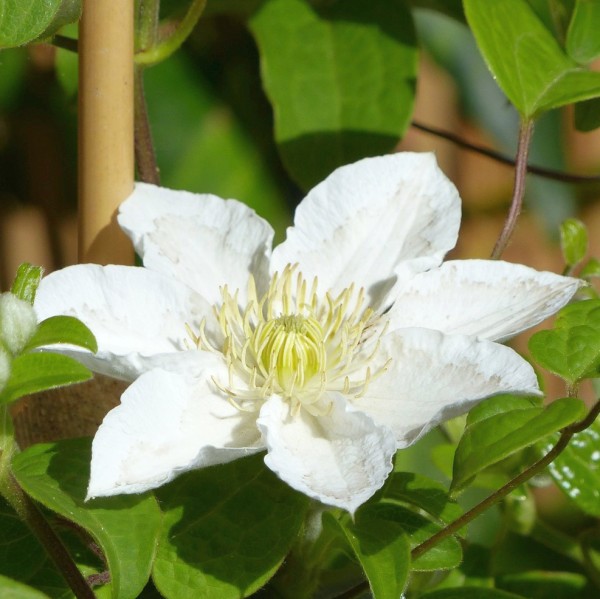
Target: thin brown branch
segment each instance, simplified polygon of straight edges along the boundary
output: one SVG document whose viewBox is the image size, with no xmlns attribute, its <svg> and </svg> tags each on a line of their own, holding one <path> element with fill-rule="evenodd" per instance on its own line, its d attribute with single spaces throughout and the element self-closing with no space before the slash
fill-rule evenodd
<svg viewBox="0 0 600 599">
<path fill-rule="evenodd" d="M 506 248 L 515 229 L 522 207 L 526 182 L 528 153 L 533 132 L 533 121 L 523 121 L 520 127 L 515 170 L 513 194 L 510 208 L 503 228 L 500 235 L 497 240 L 491 255 L 491 259 L 499 259 Z"/>
<path fill-rule="evenodd" d="M 483 146 L 470 142 L 451 132 L 413 121 L 412 125 L 414 128 L 424 132 L 447 140 L 460 147 L 477 153 L 508 166 L 514 167 L 516 163 L 514 159 L 499 152 Z M 600 183 L 600 176 L 596 175 L 583 175 L 565 172 L 533 165 L 527 165 L 527 172 L 549 179 L 567 183 Z"/>
<path fill-rule="evenodd" d="M 143 79 L 143 67 L 136 66 L 134 74 L 134 90 L 135 101 L 134 124 L 134 136 L 135 160 L 138 179 L 144 182 L 160 185 L 160 176 L 156 158 L 148 115 L 145 97 Z"/>
</svg>

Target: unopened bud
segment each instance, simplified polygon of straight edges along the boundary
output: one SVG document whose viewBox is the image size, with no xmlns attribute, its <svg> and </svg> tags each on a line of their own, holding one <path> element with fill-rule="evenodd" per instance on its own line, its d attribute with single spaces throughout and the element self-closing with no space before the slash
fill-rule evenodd
<svg viewBox="0 0 600 599">
<path fill-rule="evenodd" d="M 30 303 L 20 299 L 10 292 L 0 294 L 0 340 L 8 351 L 15 355 L 21 352 L 33 335 L 37 327 L 37 320 L 35 312 Z"/>
<path fill-rule="evenodd" d="M 9 378 L 10 374 L 10 366 L 11 358 L 7 351 L 0 345 L 0 394 L 5 386 Z"/>
</svg>

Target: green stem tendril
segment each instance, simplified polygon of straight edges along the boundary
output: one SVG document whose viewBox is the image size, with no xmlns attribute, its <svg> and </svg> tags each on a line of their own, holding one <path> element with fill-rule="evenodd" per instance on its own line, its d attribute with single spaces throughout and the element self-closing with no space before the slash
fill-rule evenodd
<svg viewBox="0 0 600 599">
<path fill-rule="evenodd" d="M 165 38 L 160 40 L 155 44 L 147 49 L 142 49 L 136 54 L 135 59 L 137 65 L 142 66 L 150 66 L 158 63 L 166 59 L 180 47 L 190 34 L 194 28 L 203 12 L 206 5 L 206 0 L 193 0 L 186 14 L 179 22 L 173 31 Z"/>
</svg>

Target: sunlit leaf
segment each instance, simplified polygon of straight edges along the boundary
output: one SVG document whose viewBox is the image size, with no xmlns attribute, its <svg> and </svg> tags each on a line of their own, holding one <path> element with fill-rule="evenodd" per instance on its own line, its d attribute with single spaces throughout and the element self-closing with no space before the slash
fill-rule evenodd
<svg viewBox="0 0 600 599">
<path fill-rule="evenodd" d="M 486 62 L 501 88 L 524 118 L 532 118 L 552 108 L 600 96 L 600 73 L 585 70 L 564 53 L 557 40 L 538 18 L 526 0 L 464 0 L 465 14 Z"/>
<path fill-rule="evenodd" d="M 580 399 L 564 398 L 554 402 L 544 409 L 540 408 L 521 409 L 492 416 L 467 427 L 455 453 L 454 466 L 454 474 L 451 489 L 455 493 L 463 488 L 482 470 L 506 458 L 516 452 L 534 444 L 541 439 L 561 429 L 582 417 L 585 412 L 585 405 Z"/>
<path fill-rule="evenodd" d="M 408 578 L 410 561 L 410 546 L 409 541 L 402 527 L 397 522 L 380 517 L 378 506 L 366 507 L 358 512 L 354 523 L 349 517 L 345 516 L 340 520 L 335 519 L 331 514 L 325 513 L 323 518 L 329 520 L 330 527 L 337 527 L 339 534 L 344 536 L 362 567 L 368 580 L 374 599 L 396 599 L 402 595 Z"/>
<path fill-rule="evenodd" d="M 585 257 L 588 247 L 588 234 L 586 226 L 580 220 L 573 218 L 569 218 L 562 223 L 560 229 L 561 248 L 565 261 L 568 266 L 575 266 Z"/>
<path fill-rule="evenodd" d="M 157 492 L 165 517 L 153 571 L 153 579 L 161 594 L 168 599 L 195 599 L 199 597 L 221 599 L 245 597 L 263 586 L 275 573 L 289 550 L 301 527 L 309 500 L 282 482 L 265 466 L 261 454 L 227 464 L 185 474 Z"/>
<path fill-rule="evenodd" d="M 595 517 L 600 517 L 600 425 L 597 421 L 590 427 L 574 435 L 566 449 L 551 463 L 548 469 L 560 489 L 584 512 Z M 547 441 L 540 445 L 544 454 L 551 449 L 554 439 Z"/>
<path fill-rule="evenodd" d="M 62 386 L 85 381 L 92 377 L 92 373 L 84 366 L 72 358 L 63 355 L 47 352 L 33 352 L 19 355 L 12 361 L 10 378 L 0 397 L 0 401 L 9 402 L 29 394 Z"/>
<path fill-rule="evenodd" d="M 600 56 L 600 37 L 598 33 L 600 30 L 600 3 L 596 0 L 576 0 L 575 6 L 567 34 L 566 45 L 566 49 L 570 57 L 579 63 L 584 64 L 588 64 Z"/>
<path fill-rule="evenodd" d="M 50 37 L 64 25 L 78 20 L 81 13 L 81 0 L 14 0 L 3 0 L 0 4 L 0 48 L 20 46 L 39 38 Z"/>
<path fill-rule="evenodd" d="M 35 445 L 16 455 L 13 461 L 14 476 L 29 495 L 50 509 L 85 529 L 101 547 L 105 555 L 111 574 L 114 599 L 136 599 L 148 580 L 158 534 L 161 524 L 161 515 L 154 497 L 147 495 L 126 495 L 85 501 L 91 456 L 91 439 L 76 439 L 50 444 Z"/>
<path fill-rule="evenodd" d="M 404 2 L 396 0 L 353 0 L 315 5 L 305 0 L 266 0 L 250 20 L 250 27 L 256 38 L 261 56 L 263 84 L 274 108 L 275 134 L 283 161 L 293 178 L 305 188 L 313 186 L 337 167 L 366 156 L 390 152 L 409 125 L 413 107 L 417 66 L 417 47 L 411 13 Z"/>
<path fill-rule="evenodd" d="M 529 348 L 536 361 L 545 368 L 573 384 L 583 378 L 595 376 L 600 365 L 600 300 L 593 299 L 574 303 L 562 309 L 559 313 L 554 325 L 554 329 L 541 331 L 533 335 L 529 342 Z"/>
<path fill-rule="evenodd" d="M 78 346 L 89 350 L 93 352 L 97 352 L 97 344 L 94 336 L 88 327 L 75 317 L 67 316 L 53 316 L 42 321 L 39 325 L 34 335 L 28 343 L 24 351 L 43 346 L 57 344 L 69 344 Z"/>
<path fill-rule="evenodd" d="M 38 266 L 34 266 L 28 263 L 23 263 L 19 266 L 10 291 L 19 298 L 32 304 L 34 302 L 37 289 L 39 285 L 42 275 L 42 268 Z"/>
</svg>

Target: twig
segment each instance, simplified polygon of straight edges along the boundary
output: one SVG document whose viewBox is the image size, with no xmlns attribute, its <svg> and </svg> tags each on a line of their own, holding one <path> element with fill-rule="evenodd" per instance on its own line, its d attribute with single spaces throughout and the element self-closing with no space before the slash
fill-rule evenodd
<svg viewBox="0 0 600 599">
<path fill-rule="evenodd" d="M 135 96 L 134 127 L 134 137 L 135 159 L 137 174 L 140 181 L 160 185 L 160 176 L 156 158 L 148 115 L 145 97 L 143 79 L 143 67 L 136 66 L 134 74 L 134 92 Z"/>
<path fill-rule="evenodd" d="M 575 423 L 563 429 L 559 439 L 554 447 L 548 453 L 477 505 L 465 513 L 459 518 L 413 549 L 411 553 L 412 558 L 415 559 L 426 552 L 445 538 L 459 530 L 490 507 L 502 499 L 517 487 L 531 478 L 550 464 L 567 446 L 573 435 L 589 427 L 600 413 L 600 401 L 598 401 L 583 420 Z"/>
<path fill-rule="evenodd" d="M 414 120 L 411 124 L 414 128 L 424 132 L 447 140 L 458 146 L 480 154 L 503 164 L 515 167 L 515 160 L 499 152 L 483 146 L 469 142 L 454 133 L 426 125 Z M 549 179 L 569 183 L 600 183 L 600 176 L 596 175 L 580 175 L 532 165 L 527 165 L 527 172 Z"/>
<path fill-rule="evenodd" d="M 444 539 L 458 531 L 493 505 L 502 499 L 517 487 L 533 477 L 550 464 L 567 446 L 573 435 L 586 429 L 594 422 L 600 413 L 600 400 L 590 410 L 584 419 L 564 428 L 555 446 L 544 456 L 502 487 L 447 526 L 413 549 L 410 555 L 413 561 L 434 547 Z M 338 596 L 335 599 L 355 599 L 370 589 L 368 581 L 364 581 Z"/>
<path fill-rule="evenodd" d="M 499 259 L 506 248 L 515 228 L 521 211 L 525 188 L 527 169 L 527 162 L 530 144 L 533 131 L 533 121 L 522 121 L 520 128 L 515 169 L 513 195 L 510 208 L 504 226 L 491 254 L 491 259 Z"/>
</svg>

